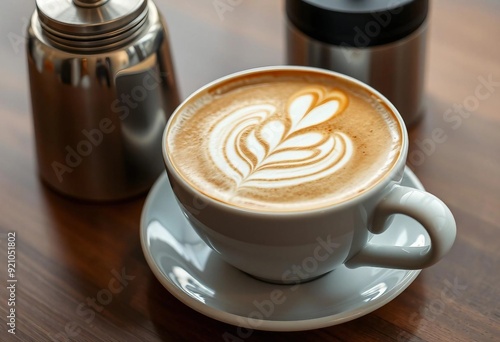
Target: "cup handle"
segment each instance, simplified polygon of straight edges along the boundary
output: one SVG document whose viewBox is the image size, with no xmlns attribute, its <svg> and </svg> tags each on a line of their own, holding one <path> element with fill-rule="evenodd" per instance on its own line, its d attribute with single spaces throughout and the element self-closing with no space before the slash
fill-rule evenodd
<svg viewBox="0 0 500 342">
<path fill-rule="evenodd" d="M 452 248 L 456 235 L 456 225 L 455 220 L 450 210 L 440 199 L 429 193 L 409 187 L 396 185 L 376 206 L 372 219 L 371 232 L 375 234 L 383 233 L 389 225 L 385 224 L 391 215 L 396 214 L 407 215 L 420 223 L 428 233 L 431 241 L 429 246 L 414 247 L 381 245 L 368 242 L 363 249 L 352 257 L 345 263 L 347 267 L 352 268 L 367 266 L 401 269 L 423 269 L 436 263 Z"/>
</svg>

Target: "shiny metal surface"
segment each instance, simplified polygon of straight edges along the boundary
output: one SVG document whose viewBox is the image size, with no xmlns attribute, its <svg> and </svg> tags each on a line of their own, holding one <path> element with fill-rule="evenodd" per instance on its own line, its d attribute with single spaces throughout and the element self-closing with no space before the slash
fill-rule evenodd
<svg viewBox="0 0 500 342">
<path fill-rule="evenodd" d="M 372 86 L 386 96 L 395 106 L 401 114 L 407 126 L 417 121 L 424 111 L 423 89 L 424 83 L 426 34 L 427 30 L 426 21 L 421 27 L 406 38 L 390 44 L 360 48 L 352 46 L 336 46 L 327 44 L 308 37 L 296 28 L 292 23 L 287 22 L 287 52 L 288 64 L 319 67 L 339 72 L 356 78 Z"/>
<path fill-rule="evenodd" d="M 152 1 L 147 1 L 148 13 L 141 31 L 123 47 L 96 53 L 80 53 L 62 49 L 49 39 L 38 18 L 37 11 L 33 14 L 28 32 L 27 54 L 39 173 L 43 180 L 53 188 L 64 194 L 82 199 L 104 201 L 126 198 L 146 191 L 162 171 L 161 138 L 164 126 L 170 114 L 179 103 L 179 99 L 170 52 L 166 26 Z"/>
<path fill-rule="evenodd" d="M 74 3 L 79 6 L 84 7 L 94 7 L 99 6 L 105 3 L 110 0 L 73 0 Z"/>
<path fill-rule="evenodd" d="M 148 0 L 121 0 L 95 1 L 46 0 L 37 0 L 36 4 L 40 20 L 43 25 L 57 32 L 79 36 L 93 36 L 99 34 L 112 32 L 126 26 L 143 12 L 148 6 Z"/>
</svg>

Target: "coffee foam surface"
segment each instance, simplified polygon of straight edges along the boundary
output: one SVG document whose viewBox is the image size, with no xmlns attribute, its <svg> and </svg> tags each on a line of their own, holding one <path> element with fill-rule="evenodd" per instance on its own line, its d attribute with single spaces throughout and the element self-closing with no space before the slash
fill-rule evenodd
<svg viewBox="0 0 500 342">
<path fill-rule="evenodd" d="M 363 89 L 351 86 L 344 80 L 318 77 L 288 76 L 284 75 L 273 77 L 249 77 L 223 84 L 194 98 L 180 109 L 170 126 L 167 150 L 174 166 L 187 182 L 206 195 L 224 203 L 240 207 L 262 210 L 277 211 L 303 210 L 317 208 L 344 201 L 373 186 L 392 167 L 400 152 L 401 146 L 401 130 L 394 116 L 374 95 Z"/>
</svg>

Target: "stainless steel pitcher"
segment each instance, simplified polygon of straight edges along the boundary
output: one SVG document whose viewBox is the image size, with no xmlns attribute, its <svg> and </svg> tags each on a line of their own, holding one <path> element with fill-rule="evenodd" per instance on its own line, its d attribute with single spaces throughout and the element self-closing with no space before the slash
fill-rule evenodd
<svg viewBox="0 0 500 342">
<path fill-rule="evenodd" d="M 163 170 L 161 151 L 161 134 L 168 118 L 178 104 L 179 99 L 170 52 L 166 26 L 155 5 L 151 0 L 36 0 L 36 7 L 28 30 L 27 55 L 38 166 L 41 177 L 51 187 L 64 194 L 86 200 L 105 201 L 127 198 L 146 191 Z"/>
</svg>

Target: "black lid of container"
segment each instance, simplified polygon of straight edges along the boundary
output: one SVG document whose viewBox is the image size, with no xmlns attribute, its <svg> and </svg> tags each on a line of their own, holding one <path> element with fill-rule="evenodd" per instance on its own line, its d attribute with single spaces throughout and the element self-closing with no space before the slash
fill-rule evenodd
<svg viewBox="0 0 500 342">
<path fill-rule="evenodd" d="M 390 43 L 400 39 L 415 31 L 426 19 L 428 11 L 428 0 L 286 0 L 286 11 L 289 19 L 296 27 L 307 35 L 317 40 L 336 45 L 359 47 L 373 46 Z"/>
</svg>

